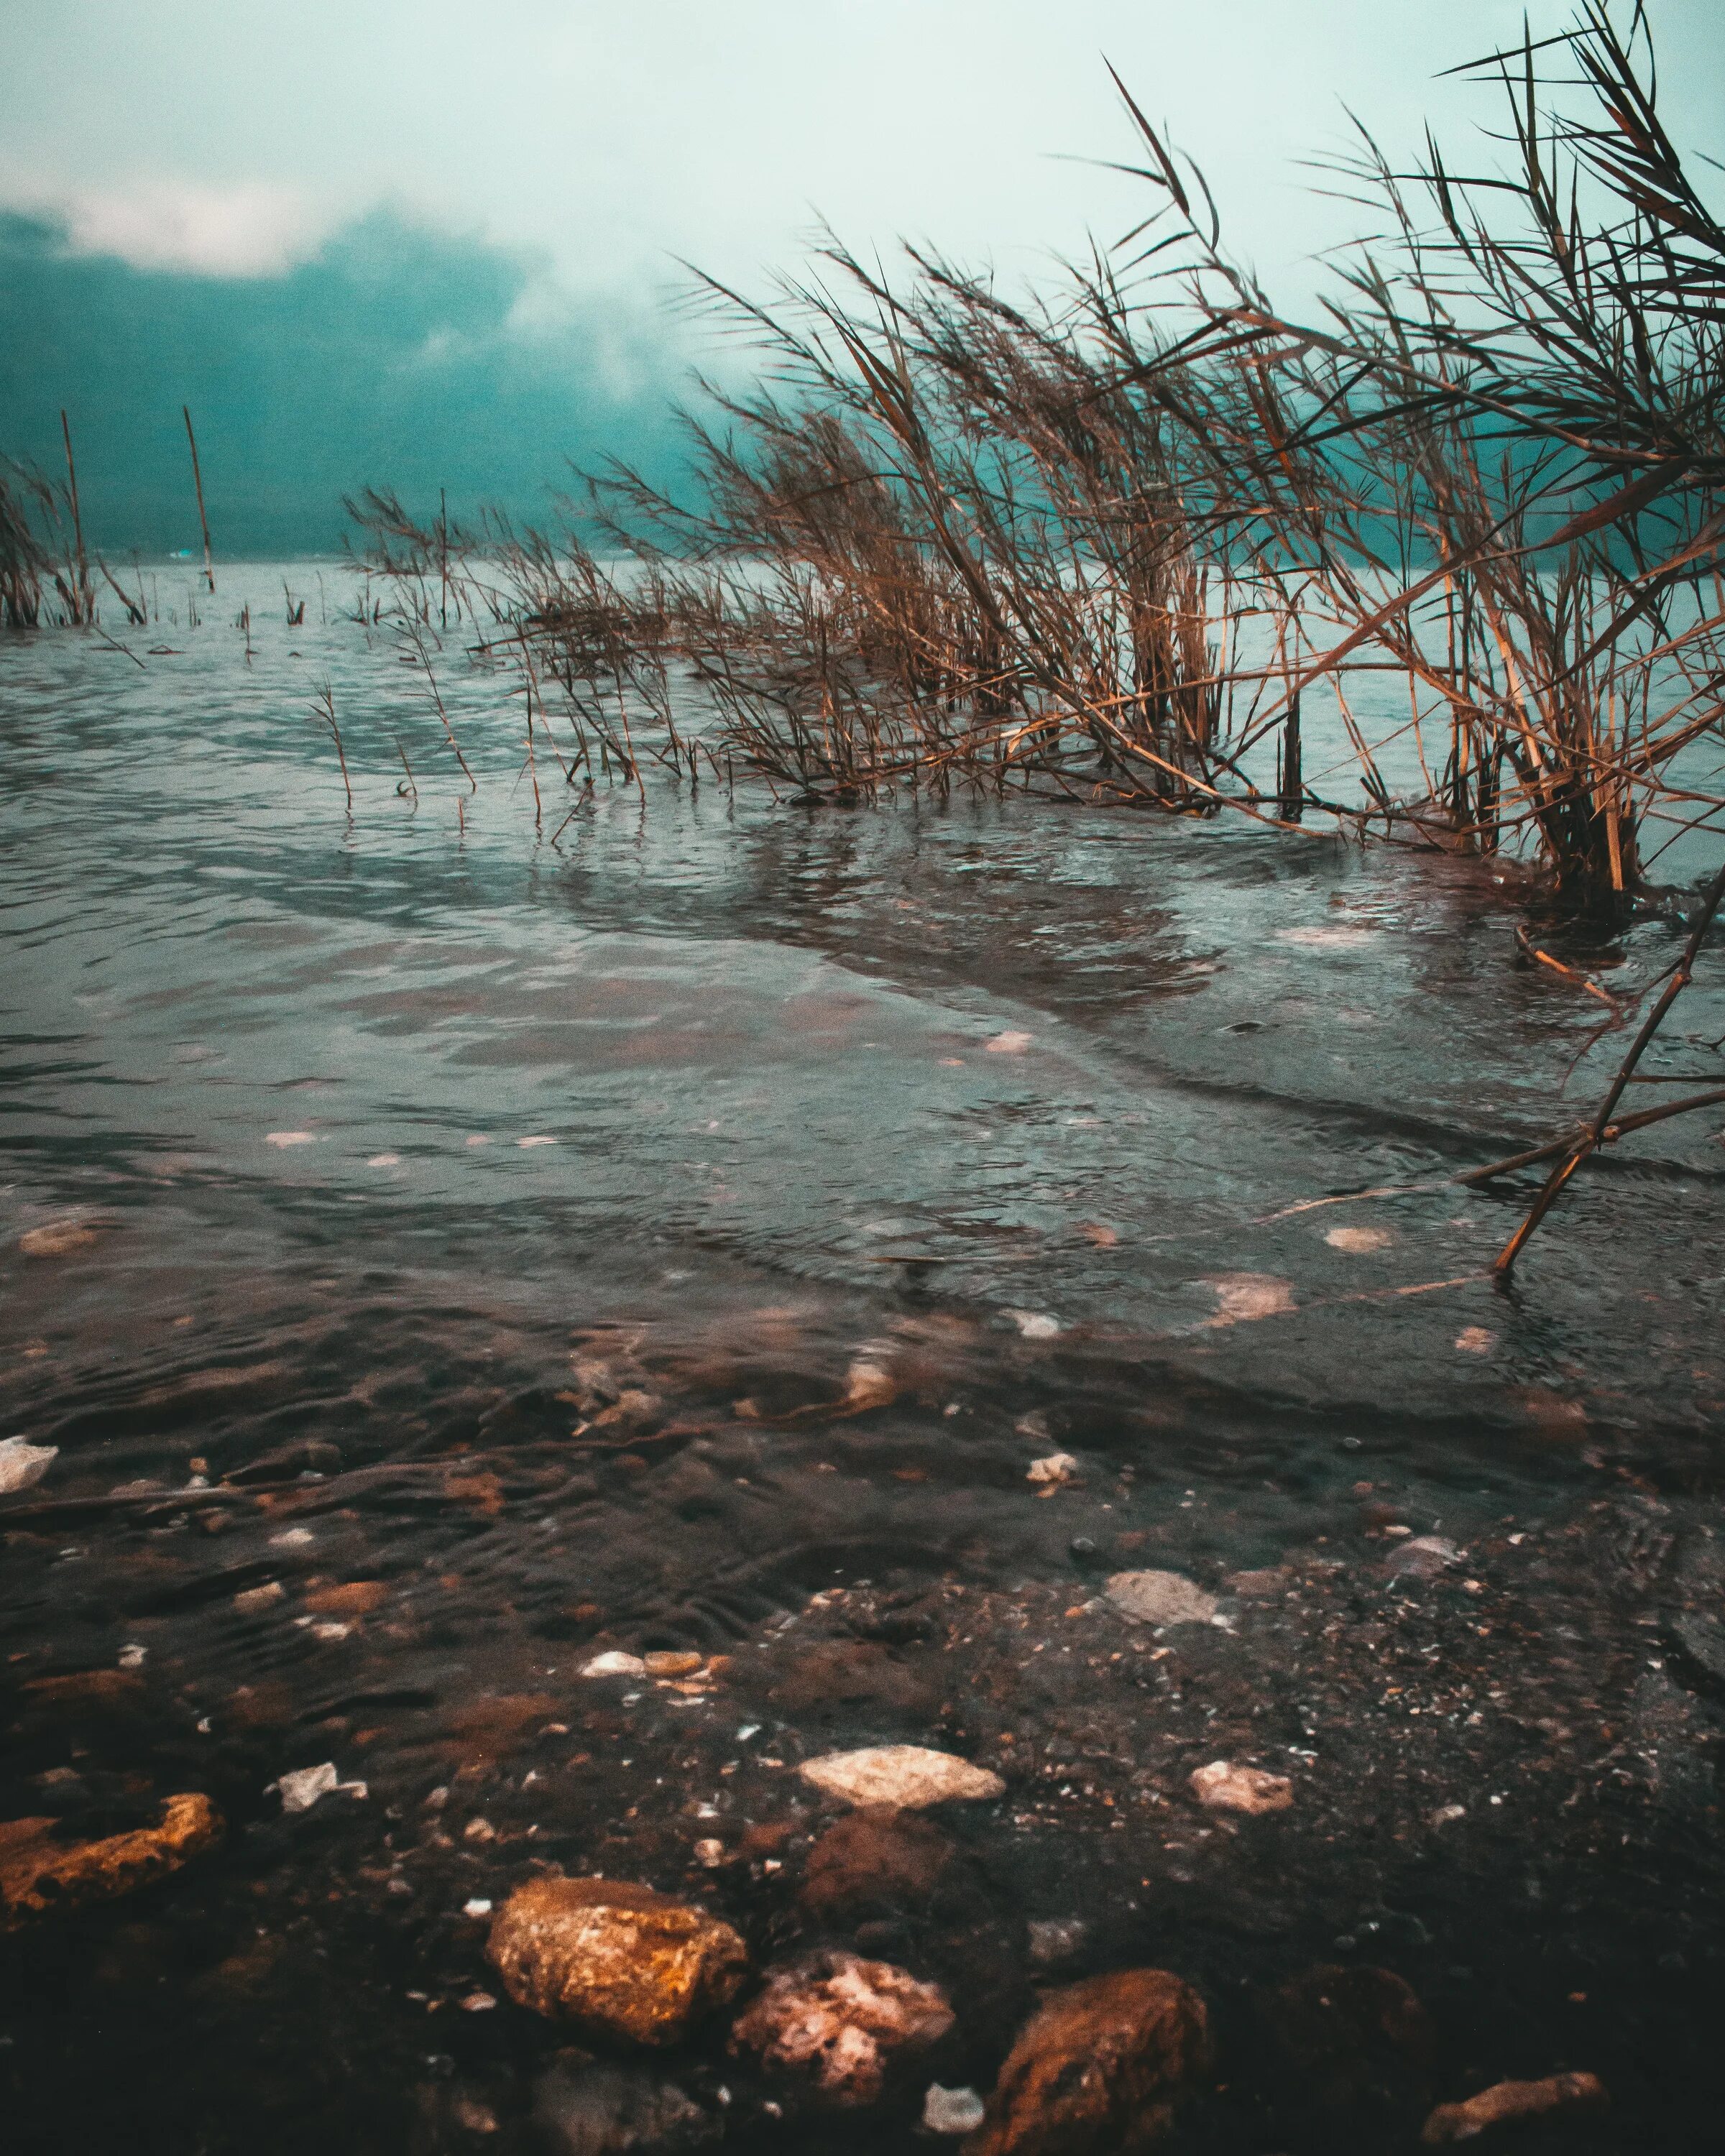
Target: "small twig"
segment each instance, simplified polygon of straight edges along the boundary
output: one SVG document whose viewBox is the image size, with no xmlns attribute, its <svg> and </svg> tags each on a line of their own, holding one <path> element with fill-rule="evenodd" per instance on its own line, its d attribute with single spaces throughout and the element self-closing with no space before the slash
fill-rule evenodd
<svg viewBox="0 0 1725 2156">
<path fill-rule="evenodd" d="M 1493 1273 L 1501 1279 L 1508 1277 L 1518 1256 L 1572 1175 L 1591 1152 L 1625 1129 L 1724 1100 L 1725 1089 L 1614 1123 L 1615 1111 L 1642 1055 L 1651 1043 L 1673 1004 L 1688 984 L 1703 939 L 1725 897 L 1725 866 L 1722 866 L 1704 893 L 1684 949 L 1660 998 L 1641 1026 L 1590 1126 L 1573 1137 L 1522 1223 L 1495 1261 Z"/>
<path fill-rule="evenodd" d="M 1584 991 L 1607 1004 L 1621 1022 L 1621 1005 L 1620 1000 L 1598 983 L 1592 977 L 1565 964 L 1532 943 L 1524 927 L 1518 924 L 1514 930 L 1517 944 L 1527 958 L 1553 971 Z"/>
</svg>

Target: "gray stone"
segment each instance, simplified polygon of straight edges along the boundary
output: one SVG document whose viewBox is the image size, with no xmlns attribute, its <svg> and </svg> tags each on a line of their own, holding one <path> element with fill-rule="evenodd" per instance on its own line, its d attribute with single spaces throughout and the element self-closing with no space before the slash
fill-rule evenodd
<svg viewBox="0 0 1725 2156">
<path fill-rule="evenodd" d="M 983 2124 L 986 2109 L 982 2097 L 972 2087 L 947 2088 L 936 2082 L 927 2091 L 921 2122 L 926 2130 L 938 2134 L 955 2137 L 972 2133 Z"/>
</svg>

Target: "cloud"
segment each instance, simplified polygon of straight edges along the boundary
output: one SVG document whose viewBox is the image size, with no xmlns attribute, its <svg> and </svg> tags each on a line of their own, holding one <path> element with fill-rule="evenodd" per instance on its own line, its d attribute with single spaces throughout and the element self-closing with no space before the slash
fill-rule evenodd
<svg viewBox="0 0 1725 2156">
<path fill-rule="evenodd" d="M 655 311 L 622 295 L 568 294 L 539 257 L 379 209 L 333 229 L 308 254 L 273 270 L 166 264 L 81 246 L 70 222 L 0 214 L 0 449 L 52 468 L 60 457 L 59 411 L 65 408 L 75 440 L 86 530 L 113 551 L 172 549 L 193 539 L 181 404 L 194 413 L 213 529 L 219 550 L 257 554 L 339 545 L 342 496 L 372 483 L 398 489 L 410 508 L 434 511 L 443 488 L 457 515 L 490 504 L 526 520 L 546 516 L 552 493 L 572 487 L 570 465 L 592 470 L 613 454 L 671 478 L 680 454 L 670 407 L 683 381 L 683 352 Z"/>
<path fill-rule="evenodd" d="M 259 183 L 218 187 L 182 182 L 146 181 L 119 187 L 73 191 L 55 198 L 33 194 L 18 204 L 62 228 L 69 249 L 76 254 L 109 256 L 140 269 L 242 278 L 275 275 L 313 254 L 335 221 L 303 191 Z"/>
</svg>

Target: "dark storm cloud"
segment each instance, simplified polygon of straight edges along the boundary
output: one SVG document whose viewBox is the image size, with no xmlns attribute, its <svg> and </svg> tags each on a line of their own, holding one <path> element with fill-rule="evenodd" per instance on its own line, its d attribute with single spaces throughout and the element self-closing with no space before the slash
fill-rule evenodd
<svg viewBox="0 0 1725 2156">
<path fill-rule="evenodd" d="M 180 406 L 193 408 L 216 544 L 230 553 L 328 547 L 340 542 L 341 495 L 370 481 L 394 486 L 410 506 L 434 506 L 440 485 L 455 510 L 495 503 L 519 516 L 545 513 L 549 488 L 569 485 L 568 468 L 617 453 L 665 475 L 675 454 L 670 408 L 682 364 L 658 337 L 651 316 L 560 295 L 526 257 L 378 212 L 340 230 L 310 259 L 272 276 L 221 276 L 151 268 L 74 252 L 53 223 L 0 215 L 0 449 L 60 470 L 59 409 L 70 415 L 87 530 L 105 547 L 157 551 L 193 543 L 196 524 Z"/>
</svg>

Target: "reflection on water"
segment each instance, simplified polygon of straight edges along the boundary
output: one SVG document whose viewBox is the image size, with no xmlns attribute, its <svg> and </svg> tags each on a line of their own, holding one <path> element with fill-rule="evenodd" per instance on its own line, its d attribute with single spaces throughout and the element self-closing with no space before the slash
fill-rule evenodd
<svg viewBox="0 0 1725 2156">
<path fill-rule="evenodd" d="M 830 1590 L 1079 1595 L 1153 1537 L 1161 1562 L 1218 1578 L 1358 1536 L 1363 1493 L 1465 1545 L 1508 1517 L 1584 1518 L 1604 1499 L 1710 1504 L 1720 1382 L 1720 1154 L 1704 1128 L 1671 1124 L 1579 1181 L 1508 1295 L 1481 1278 L 1525 1195 L 1466 1191 L 1445 1178 L 1548 1134 L 1599 1006 L 1514 958 L 1512 900 L 1476 866 L 1123 813 L 967 803 L 814 813 L 714 788 L 567 797 L 537 831 L 507 685 L 445 662 L 449 714 L 481 784 L 469 796 L 425 696 L 382 630 L 265 620 L 274 571 L 223 584 L 222 620 L 251 592 L 254 630 L 168 624 L 145 664 L 70 634 L 0 649 L 6 927 L 0 1356 L 6 1432 L 58 1451 L 43 1479 L 7 1500 L 3 1637 L 18 1722 L 3 1816 L 48 1814 L 95 1831 L 180 1786 L 209 1787 L 237 1826 L 219 1892 L 176 1947 L 110 1916 L 100 1948 L 118 1986 L 216 1984 L 227 1999 L 305 1998 L 300 1956 L 360 1956 L 394 2013 L 429 1948 L 377 1847 L 378 1909 L 328 1908 L 264 1785 L 332 1755 L 372 1794 L 319 1830 L 375 1839 L 462 1773 L 488 1774 L 535 1729 L 574 1722 L 572 1671 L 598 1645 L 732 1653 Z M 558 1831 L 567 1869 L 646 1796 L 614 1743 Z M 1714 960 L 1656 1068 L 1711 1072 L 1725 1019 Z M 941 1698 L 862 1687 L 852 1738 L 928 1733 Z M 1586 957 L 1634 985 L 1667 961 L 1671 932 L 1654 923 Z M 124 1671 L 69 1727 L 45 1712 L 54 1680 Z M 356 781 L 352 815 L 310 700 L 329 681 Z M 330 2028 L 309 2009 L 269 2070 L 297 2086 Z M 272 1949 L 249 1977 L 231 1911 L 253 1891 Z M 382 2097 L 355 2145 L 398 2146 L 398 2117 Z M 213 2094 L 197 2130 L 225 2148 L 236 2123 Z M 1073 1486 L 1028 1481 L 1029 1463 L 1064 1451 Z M 1608 1040 L 1570 1085 L 1577 1107 L 1598 1087 Z"/>
</svg>

